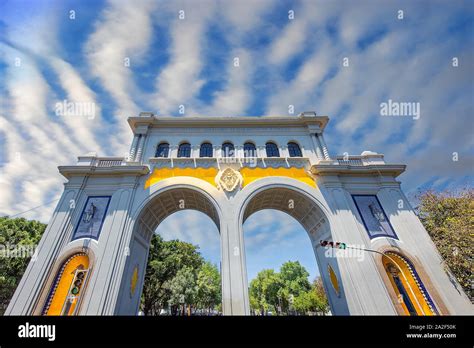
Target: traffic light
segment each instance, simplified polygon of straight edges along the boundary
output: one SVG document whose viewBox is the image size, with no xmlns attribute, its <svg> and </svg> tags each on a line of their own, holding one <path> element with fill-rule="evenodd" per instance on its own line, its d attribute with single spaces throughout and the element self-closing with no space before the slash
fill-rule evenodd
<svg viewBox="0 0 474 348">
<path fill-rule="evenodd" d="M 83 284 L 85 279 L 85 276 L 87 272 L 87 270 L 78 270 L 75 275 L 75 276 L 73 280 L 73 284 L 71 288 L 70 293 L 71 295 L 76 296 L 78 295 Z"/>
<path fill-rule="evenodd" d="M 83 268 L 81 264 L 80 269 L 76 269 L 72 282 L 70 286 L 69 291 L 62 309 L 61 311 L 62 315 L 73 315 L 77 309 L 77 305 L 81 290 L 84 285 L 86 278 L 88 270 Z"/>
<path fill-rule="evenodd" d="M 346 249 L 346 247 L 347 247 L 345 243 L 339 242 L 326 241 L 320 240 L 320 245 L 323 247 L 330 247 L 340 249 Z"/>
</svg>

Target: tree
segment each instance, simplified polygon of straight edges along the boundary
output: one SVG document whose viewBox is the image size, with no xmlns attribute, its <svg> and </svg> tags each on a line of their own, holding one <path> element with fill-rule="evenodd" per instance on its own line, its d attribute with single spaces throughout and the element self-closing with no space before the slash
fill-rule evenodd
<svg viewBox="0 0 474 348">
<path fill-rule="evenodd" d="M 312 307 L 314 307 L 316 299 L 313 292 L 311 290 L 307 292 L 302 292 L 297 296 L 294 299 L 294 301 L 293 305 L 295 310 L 299 313 L 305 313 L 312 310 Z"/>
<path fill-rule="evenodd" d="M 0 217 L 0 256 L 1 260 L 0 265 L 0 315 L 3 315 L 20 280 L 27 267 L 32 255 L 32 251 L 34 250 L 46 228 L 47 225 L 37 221 L 29 221 L 23 218 L 16 218 Z"/>
<path fill-rule="evenodd" d="M 145 315 L 159 315 L 162 309 L 166 308 L 170 300 L 176 302 L 174 297 L 182 283 L 190 280 L 189 273 L 191 269 L 195 280 L 197 277 L 197 273 L 203 262 L 203 258 L 198 251 L 198 247 L 191 244 L 176 240 L 168 241 L 164 241 L 161 236 L 155 234 L 152 238 L 149 253 L 149 255 L 141 301 L 141 309 Z M 188 270 L 181 270 L 186 267 Z M 174 280 L 177 275 L 179 277 Z"/>
<path fill-rule="evenodd" d="M 280 272 L 278 273 L 271 269 L 263 270 L 257 274 L 257 277 L 251 281 L 249 290 L 250 296 L 250 305 L 253 310 L 259 312 L 263 315 L 269 311 L 276 311 L 280 314 L 284 313 L 288 314 L 291 308 L 291 298 L 295 300 L 300 296 L 298 305 L 302 313 L 307 312 L 307 305 L 302 305 L 308 301 L 306 294 L 312 289 L 308 279 L 309 274 L 305 268 L 297 261 L 287 261 L 280 268 Z M 316 295 L 310 295 L 319 298 Z"/>
<path fill-rule="evenodd" d="M 182 310 L 182 315 L 185 315 L 185 307 L 193 304 L 197 293 L 196 274 L 196 270 L 188 266 L 183 266 L 176 274 L 174 277 L 166 282 L 166 286 L 169 290 L 170 294 L 168 302 L 170 304 L 173 311 L 173 314 L 177 314 L 177 310 L 180 306 Z"/>
<path fill-rule="evenodd" d="M 221 303 L 221 279 L 219 271 L 216 266 L 209 262 L 205 262 L 201 267 L 198 273 L 197 280 L 197 294 L 196 303 L 197 307 L 202 309 L 206 309 L 208 313 Z"/>
<path fill-rule="evenodd" d="M 282 285 L 278 292 L 279 300 L 281 304 L 281 310 L 286 313 L 289 313 L 291 306 L 291 298 L 295 299 L 294 298 L 300 295 L 300 293 L 310 291 L 311 285 L 308 280 L 309 274 L 305 268 L 297 261 L 286 261 L 280 268 L 280 278 Z"/>
<path fill-rule="evenodd" d="M 294 306 L 295 310 L 301 314 L 305 314 L 309 312 L 318 313 L 322 313 L 323 315 L 328 312 L 329 306 L 327 298 L 324 289 L 321 278 L 317 277 L 314 281 L 309 291 L 302 292 L 295 298 L 294 302 Z"/>
<path fill-rule="evenodd" d="M 278 292 L 281 287 L 281 282 L 278 274 L 271 269 L 266 269 L 259 272 L 256 278 L 251 281 L 249 290 L 250 296 L 250 303 L 253 310 L 260 312 L 261 315 L 265 315 L 268 311 L 273 310 L 278 307 Z"/>
<path fill-rule="evenodd" d="M 425 228 L 433 241 L 445 262 L 446 268 L 449 274 L 454 276 L 472 300 L 473 296 L 471 287 L 472 261 L 473 250 L 472 237 L 474 222 L 474 189 L 466 189 L 457 194 L 442 192 L 440 193 L 430 190 L 421 193 L 416 197 L 419 201 L 419 205 L 416 209 L 418 215 Z"/>
<path fill-rule="evenodd" d="M 329 308 L 329 303 L 324 287 L 321 277 L 316 277 L 313 282 L 312 287 L 316 297 L 318 299 L 316 308 L 316 312 L 321 312 L 323 315 L 329 312 L 330 306 Z"/>
</svg>

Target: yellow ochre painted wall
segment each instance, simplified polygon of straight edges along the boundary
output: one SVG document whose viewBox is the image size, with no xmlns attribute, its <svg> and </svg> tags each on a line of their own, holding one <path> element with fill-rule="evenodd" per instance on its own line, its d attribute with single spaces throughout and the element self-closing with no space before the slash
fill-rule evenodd
<svg viewBox="0 0 474 348">
<path fill-rule="evenodd" d="M 278 176 L 289 177 L 300 181 L 307 184 L 312 187 L 316 187 L 316 184 L 312 177 L 308 174 L 304 168 L 293 168 L 295 167 L 286 168 L 282 167 L 278 168 L 252 168 L 246 167 L 239 170 L 244 180 L 243 187 L 261 178 L 270 177 L 274 177 Z"/>
<path fill-rule="evenodd" d="M 212 185 L 216 187 L 215 178 L 218 172 L 216 168 L 163 168 L 159 169 L 155 168 L 153 172 L 147 179 L 145 182 L 144 187 L 146 189 L 159 182 L 167 178 L 184 176 L 198 178 L 206 181 Z"/>
<path fill-rule="evenodd" d="M 243 185 L 244 187 L 252 182 L 262 178 L 276 176 L 293 178 L 307 184 L 312 187 L 316 187 L 316 184 L 312 177 L 306 172 L 304 168 L 282 168 L 250 168 L 246 167 L 239 170 L 243 178 Z M 205 181 L 216 187 L 215 177 L 219 171 L 215 168 L 163 168 L 159 169 L 155 168 L 145 182 L 144 187 L 146 189 L 159 182 L 168 178 L 175 177 L 194 177 Z"/>
</svg>

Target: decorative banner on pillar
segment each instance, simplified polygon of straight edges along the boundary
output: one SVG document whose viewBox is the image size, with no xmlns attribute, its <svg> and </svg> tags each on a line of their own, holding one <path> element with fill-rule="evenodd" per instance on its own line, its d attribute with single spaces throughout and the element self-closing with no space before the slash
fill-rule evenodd
<svg viewBox="0 0 474 348">
<path fill-rule="evenodd" d="M 354 201 L 368 234 L 371 239 L 377 237 L 384 236 L 398 239 L 378 199 L 376 195 L 352 195 Z"/>
<path fill-rule="evenodd" d="M 87 238 L 98 239 L 101 231 L 102 226 L 104 221 L 111 197 L 109 196 L 90 196 L 87 200 L 76 228 L 72 240 L 83 238 Z"/>
</svg>

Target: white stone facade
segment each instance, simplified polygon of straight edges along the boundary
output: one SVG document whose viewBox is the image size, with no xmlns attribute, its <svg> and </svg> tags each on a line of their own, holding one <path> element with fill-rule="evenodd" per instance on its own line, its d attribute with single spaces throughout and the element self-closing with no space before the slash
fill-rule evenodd
<svg viewBox="0 0 474 348">
<path fill-rule="evenodd" d="M 304 113 L 297 117 L 218 117 L 180 118 L 155 116 L 148 112 L 128 120 L 134 135 L 130 152 L 126 157 L 99 158 L 94 154 L 80 157 L 76 165 L 58 167 L 67 180 L 64 191 L 38 247 L 38 256 L 29 265 L 5 314 L 16 315 L 41 314 L 56 275 L 64 260 L 76 252 L 85 251 L 90 256 L 90 274 L 77 308 L 78 315 L 137 315 L 151 235 L 162 220 L 182 207 L 200 210 L 215 222 L 220 232 L 223 311 L 227 315 L 243 315 L 250 314 L 243 229 L 244 220 L 257 210 L 269 208 L 285 211 L 297 219 L 308 232 L 333 313 L 337 315 L 394 315 L 403 313 L 381 263 L 382 254 L 387 251 L 398 252 L 412 262 L 438 314 L 473 314 L 473 307 L 457 282 L 451 278 L 443 268 L 440 256 L 402 191 L 396 177 L 406 169 L 404 165 L 386 164 L 382 155 L 368 152 L 360 156 L 331 156 L 323 136 L 329 118 L 311 113 Z M 398 238 L 382 237 L 370 238 L 351 195 L 375 195 Z M 110 202 L 98 238 L 72 238 L 80 219 L 89 196 L 111 196 Z M 329 258 L 319 240 L 337 241 L 375 251 L 365 252 L 363 260 L 347 257 Z M 220 184 L 199 176 L 205 173 L 221 173 L 228 167 L 242 177 L 229 179 L 241 180 L 233 190 L 227 191 Z M 229 141 L 235 146 L 235 158 L 227 159 L 222 155 L 221 145 Z M 213 158 L 200 158 L 200 145 L 205 142 L 213 144 Z M 252 142 L 257 148 L 257 158 L 245 158 L 243 147 L 246 142 Z M 157 145 L 164 142 L 171 146 L 167 158 L 156 158 Z M 178 146 L 186 141 L 191 145 L 190 157 L 178 158 Z M 279 157 L 267 157 L 266 142 L 272 142 L 279 147 Z M 301 149 L 301 157 L 291 157 L 287 146 L 292 141 Z M 339 293 L 335 290 L 328 271 L 329 267 L 335 272 Z M 135 269 L 138 275 L 136 291 L 130 290 Z M 246 175 L 244 168 L 259 169 L 254 176 Z M 288 207 L 289 200 L 296 204 L 295 209 Z"/>
</svg>

